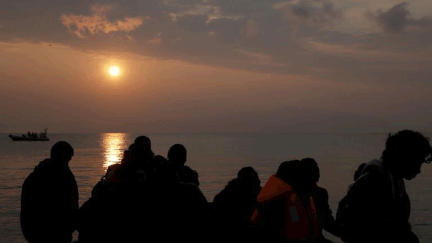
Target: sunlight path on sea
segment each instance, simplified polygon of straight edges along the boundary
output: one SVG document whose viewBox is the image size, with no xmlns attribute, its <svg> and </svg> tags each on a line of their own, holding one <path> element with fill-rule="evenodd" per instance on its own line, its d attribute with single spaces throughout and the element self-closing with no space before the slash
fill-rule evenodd
<svg viewBox="0 0 432 243">
<path fill-rule="evenodd" d="M 126 139 L 127 135 L 124 133 L 103 133 L 105 134 L 101 134 L 102 138 L 101 140 L 103 151 L 104 158 L 103 167 L 105 171 L 110 165 L 121 162 L 123 154 L 123 150 L 126 146 L 127 149 Z"/>
</svg>

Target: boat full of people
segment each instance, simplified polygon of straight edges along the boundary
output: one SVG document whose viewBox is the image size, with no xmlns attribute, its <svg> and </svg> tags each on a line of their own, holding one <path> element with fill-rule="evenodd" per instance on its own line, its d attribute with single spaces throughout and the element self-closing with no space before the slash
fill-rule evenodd
<svg viewBox="0 0 432 243">
<path fill-rule="evenodd" d="M 49 139 L 47 136 L 47 129 L 49 128 L 45 128 L 43 132 L 39 133 L 40 134 L 28 132 L 27 134 L 22 134 L 22 136 L 11 135 L 10 133 L 9 137 L 14 141 L 49 141 Z"/>
</svg>

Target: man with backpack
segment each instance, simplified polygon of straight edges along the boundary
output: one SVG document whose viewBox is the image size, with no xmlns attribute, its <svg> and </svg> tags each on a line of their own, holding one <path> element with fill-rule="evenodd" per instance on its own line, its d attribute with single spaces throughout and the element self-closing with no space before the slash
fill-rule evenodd
<svg viewBox="0 0 432 243">
<path fill-rule="evenodd" d="M 342 240 L 349 243 L 370 242 L 375 243 L 382 242 L 415 243 L 419 242 L 417 237 L 412 231 L 409 223 L 409 219 L 411 207 L 409 198 L 405 189 L 404 179 L 410 180 L 416 177 L 421 171 L 421 167 L 423 163 L 430 163 L 430 158 L 428 158 L 432 151 L 428 138 L 417 132 L 409 130 L 404 130 L 393 135 L 389 135 L 380 161 L 374 160 L 366 164 L 359 174 L 359 176 L 355 182 L 350 188 L 347 195 L 343 198 L 339 204 L 337 215 L 337 220 L 341 227 L 342 231 Z"/>
</svg>

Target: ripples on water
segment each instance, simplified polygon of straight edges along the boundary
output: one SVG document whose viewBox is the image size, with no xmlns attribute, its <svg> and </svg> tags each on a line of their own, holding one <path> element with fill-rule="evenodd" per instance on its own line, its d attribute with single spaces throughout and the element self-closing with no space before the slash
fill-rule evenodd
<svg viewBox="0 0 432 243">
<path fill-rule="evenodd" d="M 103 148 L 104 161 L 103 166 L 105 170 L 111 165 L 118 163 L 120 163 L 123 157 L 123 151 L 127 148 L 128 148 L 127 140 L 126 139 L 127 137 L 125 133 L 105 133 L 107 134 L 102 134 L 101 144 L 102 150 Z"/>
<path fill-rule="evenodd" d="M 321 173 L 320 185 L 328 190 L 330 198 L 329 203 L 334 215 L 339 201 L 345 195 L 347 186 L 352 182 L 352 175 L 359 164 L 380 157 L 388 134 L 146 134 L 152 141 L 152 148 L 155 153 L 165 156 L 170 146 L 176 143 L 184 144 L 188 151 L 188 165 L 199 172 L 200 187 L 208 201 L 212 201 L 215 195 L 223 189 L 228 181 L 236 177 L 238 170 L 245 166 L 253 166 L 258 172 L 263 186 L 271 174 L 275 173 L 278 166 L 283 161 L 308 157 L 315 158 L 320 165 Z M 91 189 L 105 173 L 108 166 L 121 161 L 123 153 L 139 134 L 109 133 L 107 134 L 50 134 L 50 142 L 13 142 L 4 134 L 0 134 L 0 165 L 2 169 L 0 176 L 0 236 L 3 242 L 25 242 L 19 226 L 20 194 L 23 181 L 40 161 L 48 157 L 51 146 L 59 140 L 69 141 L 76 153 L 69 164 L 78 182 L 81 206 L 90 196 Z M 432 202 L 432 165 L 424 165 L 421 173 L 415 180 L 406 182 L 407 190 L 411 199 L 412 212 L 411 219 L 415 231 L 423 242 L 432 242 L 432 212 L 430 206 Z M 336 242 L 341 242 L 333 237 L 328 237 Z"/>
</svg>

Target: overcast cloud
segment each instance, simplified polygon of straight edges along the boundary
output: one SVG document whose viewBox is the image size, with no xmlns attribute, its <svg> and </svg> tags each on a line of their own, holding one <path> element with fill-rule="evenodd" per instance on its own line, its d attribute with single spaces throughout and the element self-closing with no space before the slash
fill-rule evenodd
<svg viewBox="0 0 432 243">
<path fill-rule="evenodd" d="M 320 78 L 339 79 L 355 66 L 369 66 L 374 56 L 373 64 L 382 66 L 385 74 L 394 64 L 404 62 L 407 53 L 416 61 L 428 61 L 431 33 L 431 16 L 411 17 L 408 3 L 399 3 L 387 9 L 378 9 L 364 13 L 364 21 L 369 23 L 371 31 L 353 34 L 336 31 L 331 26 L 345 20 L 346 7 L 339 7 L 337 3 L 329 1 L 259 1 L 244 0 L 234 1 L 217 0 L 201 1 L 195 0 L 145 1 L 145 3 L 130 1 L 81 2 L 81 4 L 73 6 L 68 2 L 44 0 L 37 4 L 6 3 L 0 18 L 0 23 L 4 26 L 0 29 L 2 41 L 40 41 L 64 44 L 80 49 L 92 51 L 109 47 L 113 51 L 124 51 L 158 58 L 184 60 L 207 64 L 216 65 L 275 73 L 315 75 Z M 264 65 L 257 67 L 257 62 L 251 62 L 251 55 L 238 55 L 245 52 L 268 57 Z M 375 72 L 369 74 L 363 73 L 361 79 L 368 80 L 367 75 L 376 76 Z M 245 62 L 239 67 L 232 63 L 233 60 Z M 403 37 L 392 35 L 404 31 Z M 390 82 L 385 77 L 381 82 Z M 405 81 L 402 79 L 395 81 L 400 83 Z M 380 32 L 372 31 L 379 27 Z M 100 46 L 102 39 L 105 44 Z"/>
</svg>

